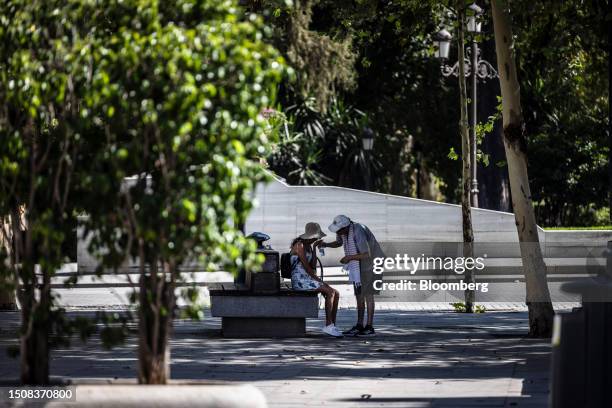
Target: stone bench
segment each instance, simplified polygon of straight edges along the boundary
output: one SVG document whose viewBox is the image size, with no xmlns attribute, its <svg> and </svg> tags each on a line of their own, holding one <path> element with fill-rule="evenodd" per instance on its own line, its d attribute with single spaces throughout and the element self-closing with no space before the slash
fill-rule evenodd
<svg viewBox="0 0 612 408">
<path fill-rule="evenodd" d="M 318 294 L 313 292 L 295 291 L 287 284 L 282 284 L 279 292 L 272 294 L 253 293 L 246 285 L 238 285 L 230 283 L 209 284 L 212 317 L 222 317 L 222 333 L 224 337 L 250 338 L 259 337 L 299 337 L 305 335 L 306 323 L 306 318 L 318 318 Z"/>
</svg>

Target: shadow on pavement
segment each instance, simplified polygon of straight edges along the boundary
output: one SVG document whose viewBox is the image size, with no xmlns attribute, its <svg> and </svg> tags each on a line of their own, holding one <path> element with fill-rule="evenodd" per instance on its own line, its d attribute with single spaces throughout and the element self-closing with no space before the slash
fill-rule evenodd
<svg viewBox="0 0 612 408">
<path fill-rule="evenodd" d="M 401 406 L 516 406 L 532 405 L 536 400 L 541 403 L 547 399 L 550 352 L 549 340 L 527 338 L 527 313 L 494 313 L 475 315 L 445 313 L 382 311 L 377 314 L 377 337 L 331 339 L 320 332 L 321 320 L 308 321 L 308 336 L 301 338 L 277 339 L 226 339 L 220 335 L 220 319 L 207 317 L 203 322 L 177 321 L 171 344 L 172 361 L 171 370 L 173 380 L 185 379 L 248 382 L 274 391 L 267 393 L 269 399 L 281 390 L 291 395 L 295 387 L 308 386 L 316 391 L 326 389 L 326 398 L 347 404 L 358 401 L 366 404 L 392 402 Z M 96 335 L 85 344 L 75 339 L 71 347 L 52 351 L 51 375 L 62 378 L 101 379 L 118 380 L 135 377 L 137 368 L 137 344 L 135 334 L 124 345 L 105 351 Z M 3 357 L 0 361 L 0 377 L 14 377 L 18 370 L 18 360 Z M 339 313 L 338 326 L 345 328 L 353 324 L 355 310 L 343 310 Z M 7 346 L 16 342 L 3 331 L 0 337 L 0 353 L 5 356 Z M 16 327 L 14 315 L 10 324 L 1 327 Z M 386 390 L 383 394 L 374 391 L 381 387 Z M 0 318 L 6 320 L 8 315 L 3 313 Z"/>
</svg>

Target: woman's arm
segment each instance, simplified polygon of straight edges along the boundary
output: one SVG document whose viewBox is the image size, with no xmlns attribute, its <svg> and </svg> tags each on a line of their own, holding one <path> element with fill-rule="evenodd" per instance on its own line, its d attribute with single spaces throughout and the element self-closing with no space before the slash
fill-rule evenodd
<svg viewBox="0 0 612 408">
<path fill-rule="evenodd" d="M 317 251 L 317 247 L 322 246 L 323 246 L 323 242 L 322 239 L 318 239 L 320 240 L 315 241 L 312 246 L 312 256 L 310 262 L 311 267 L 312 267 L 316 275 L 317 261 L 317 256 L 318 258 Z"/>
<path fill-rule="evenodd" d="M 314 279 L 318 281 L 321 281 L 317 276 L 315 271 L 308 261 L 305 252 L 304 246 L 302 242 L 297 242 L 295 245 L 295 251 L 299 259 L 307 273 Z"/>
</svg>

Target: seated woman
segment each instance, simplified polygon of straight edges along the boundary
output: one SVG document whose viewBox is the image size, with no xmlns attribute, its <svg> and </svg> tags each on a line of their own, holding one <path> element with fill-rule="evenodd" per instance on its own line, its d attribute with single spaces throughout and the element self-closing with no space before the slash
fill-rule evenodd
<svg viewBox="0 0 612 408">
<path fill-rule="evenodd" d="M 331 336 L 338 337 L 342 337 L 340 330 L 336 328 L 335 324 L 339 299 L 339 292 L 335 289 L 323 282 L 316 274 L 316 266 L 317 258 L 316 249 L 322 242 L 322 238 L 327 235 L 321 231 L 320 224 L 314 223 L 307 223 L 305 229 L 305 233 L 294 239 L 291 244 L 292 286 L 293 290 L 315 291 L 321 293 L 325 299 L 326 325 L 323 329 L 323 332 Z"/>
</svg>

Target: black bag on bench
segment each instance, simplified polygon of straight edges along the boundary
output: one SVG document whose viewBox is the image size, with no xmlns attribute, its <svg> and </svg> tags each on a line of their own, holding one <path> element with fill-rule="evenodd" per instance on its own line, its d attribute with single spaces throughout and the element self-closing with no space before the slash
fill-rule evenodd
<svg viewBox="0 0 612 408">
<path fill-rule="evenodd" d="M 292 271 L 295 266 L 299 260 L 299 259 L 292 263 L 291 260 L 291 253 L 283 253 L 281 256 L 280 265 L 281 273 L 281 277 L 285 279 L 291 279 Z M 322 263 L 320 259 L 316 259 L 319 266 L 320 270 L 321 279 L 323 280 L 324 276 L 324 271 Z"/>
<path fill-rule="evenodd" d="M 292 263 L 291 260 L 291 253 L 283 253 L 281 256 L 281 260 L 280 264 L 281 274 L 282 278 L 287 279 L 291 279 L 292 271 L 295 266 L 299 260 L 300 259 L 296 259 L 296 261 Z"/>
</svg>

